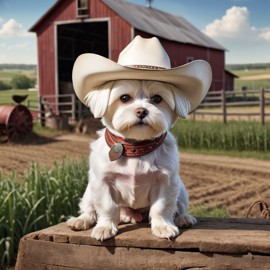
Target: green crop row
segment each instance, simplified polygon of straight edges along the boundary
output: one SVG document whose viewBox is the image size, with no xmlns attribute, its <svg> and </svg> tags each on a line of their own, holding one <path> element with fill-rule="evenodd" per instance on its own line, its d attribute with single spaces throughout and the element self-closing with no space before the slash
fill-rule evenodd
<svg viewBox="0 0 270 270">
<path fill-rule="evenodd" d="M 82 196 L 87 182 L 87 163 L 84 159 L 82 162 L 70 162 L 66 160 L 60 165 L 56 164 L 51 170 L 41 169 L 36 163 L 30 167 L 29 172 L 24 183 L 19 183 L 14 175 L 8 178 L 0 174 L 0 260 L 0 268 L 10 264 L 14 263 L 18 249 L 19 239 L 26 234 L 58 223 L 66 220 L 69 215 L 77 215 L 79 198 Z"/>
<path fill-rule="evenodd" d="M 184 148 L 201 149 L 213 150 L 248 151 L 260 151 L 265 152 L 270 150 L 270 124 L 263 125 L 256 122 L 231 122 L 226 125 L 220 122 L 196 122 L 179 120 L 172 130 L 173 133 L 176 137 L 179 146 Z"/>
</svg>

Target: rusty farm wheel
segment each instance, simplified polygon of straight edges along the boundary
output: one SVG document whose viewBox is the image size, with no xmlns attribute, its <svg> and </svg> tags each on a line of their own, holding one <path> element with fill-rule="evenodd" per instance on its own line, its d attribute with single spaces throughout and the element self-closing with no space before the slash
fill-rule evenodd
<svg viewBox="0 0 270 270">
<path fill-rule="evenodd" d="M 6 121 L 6 134 L 11 141 L 18 141 L 22 140 L 28 135 L 32 132 L 33 125 L 33 121 L 31 112 L 26 107 L 22 105 L 19 105 L 14 107 Z"/>
</svg>

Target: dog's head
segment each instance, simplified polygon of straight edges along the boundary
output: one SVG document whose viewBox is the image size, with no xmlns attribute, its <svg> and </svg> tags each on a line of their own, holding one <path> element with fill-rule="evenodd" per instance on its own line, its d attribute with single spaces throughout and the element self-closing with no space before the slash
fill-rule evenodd
<svg viewBox="0 0 270 270">
<path fill-rule="evenodd" d="M 150 140 L 155 138 L 168 131 L 176 120 L 178 116 L 185 119 L 190 110 L 190 101 L 183 95 L 171 84 L 154 81 L 128 80 L 111 81 L 97 89 L 90 91 L 86 98 L 86 103 L 90 108 L 95 118 L 101 118 L 104 125 L 114 134 L 129 139 L 140 140 Z"/>
</svg>

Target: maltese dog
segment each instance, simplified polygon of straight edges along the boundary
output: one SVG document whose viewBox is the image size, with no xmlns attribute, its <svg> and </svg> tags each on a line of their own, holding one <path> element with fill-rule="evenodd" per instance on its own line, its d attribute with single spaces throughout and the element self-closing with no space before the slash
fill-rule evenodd
<svg viewBox="0 0 270 270">
<path fill-rule="evenodd" d="M 75 230 L 86 230 L 95 225 L 90 236 L 101 241 L 113 237 L 117 234 L 117 227 L 119 223 L 133 223 L 142 222 L 147 216 L 151 224 L 152 233 L 157 237 L 170 239 L 178 236 L 180 227 L 196 224 L 196 219 L 187 213 L 188 205 L 188 193 L 179 175 L 179 154 L 175 138 L 169 131 L 179 116 L 185 118 L 190 111 L 190 101 L 171 84 L 167 83 L 148 80 L 120 80 L 109 82 L 100 87 L 89 92 L 84 101 L 91 109 L 95 117 L 101 117 L 105 128 L 99 132 L 99 138 L 91 144 L 89 182 L 80 204 L 80 215 L 69 219 L 66 224 Z"/>
</svg>

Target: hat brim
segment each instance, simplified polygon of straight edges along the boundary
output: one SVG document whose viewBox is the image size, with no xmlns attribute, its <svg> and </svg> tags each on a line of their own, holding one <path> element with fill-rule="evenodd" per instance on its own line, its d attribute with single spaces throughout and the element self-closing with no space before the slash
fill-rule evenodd
<svg viewBox="0 0 270 270">
<path fill-rule="evenodd" d="M 106 58 L 96 54 L 87 53 L 79 56 L 76 60 L 74 64 L 72 77 L 74 90 L 81 102 L 85 103 L 85 98 L 89 92 L 107 82 L 117 80 L 125 80 L 129 79 L 136 80 L 151 80 L 169 83 L 173 85 L 188 98 L 191 104 L 190 112 L 192 111 L 202 102 L 208 91 L 212 81 L 212 74 L 210 65 L 205 60 L 196 60 L 176 68 L 157 70 L 137 69 L 120 65 Z"/>
</svg>

